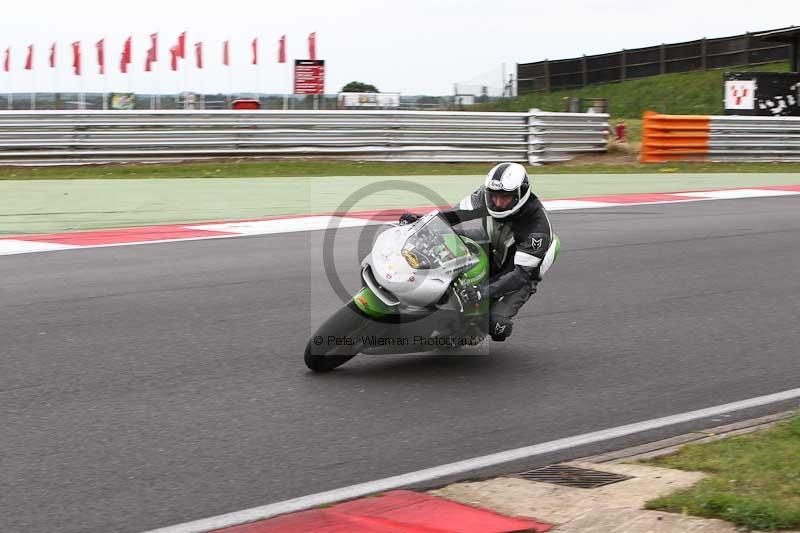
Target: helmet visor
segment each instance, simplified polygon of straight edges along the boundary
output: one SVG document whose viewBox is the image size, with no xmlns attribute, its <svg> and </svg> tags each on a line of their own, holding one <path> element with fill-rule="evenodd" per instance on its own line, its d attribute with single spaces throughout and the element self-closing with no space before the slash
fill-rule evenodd
<svg viewBox="0 0 800 533">
<path fill-rule="evenodd" d="M 519 200 L 518 195 L 518 191 L 510 191 L 486 189 L 486 196 L 488 207 L 493 211 L 501 212 L 509 210 L 513 208 Z"/>
</svg>

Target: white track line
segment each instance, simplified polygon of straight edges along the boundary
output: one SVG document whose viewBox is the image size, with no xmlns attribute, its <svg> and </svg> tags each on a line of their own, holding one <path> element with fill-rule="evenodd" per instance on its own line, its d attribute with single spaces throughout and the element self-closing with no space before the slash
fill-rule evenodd
<svg viewBox="0 0 800 533">
<path fill-rule="evenodd" d="M 335 228 L 359 227 L 375 223 L 367 218 L 322 216 L 303 217 L 254 221 L 209 224 L 182 226 L 188 229 L 227 232 L 242 235 L 261 235 L 319 230 Z"/>
<path fill-rule="evenodd" d="M 735 411 L 767 405 L 773 403 L 800 398 L 800 388 L 688 412 L 616 427 L 461 461 L 391 477 L 274 503 L 263 506 L 153 530 L 148 533 L 200 533 L 263 519 L 381 492 L 492 466 L 588 444 L 599 442 Z"/>
<path fill-rule="evenodd" d="M 75 246 L 33 241 L 26 241 L 23 239 L 0 239 L 0 255 L 9 255 L 69 249 L 75 248 Z"/>
</svg>

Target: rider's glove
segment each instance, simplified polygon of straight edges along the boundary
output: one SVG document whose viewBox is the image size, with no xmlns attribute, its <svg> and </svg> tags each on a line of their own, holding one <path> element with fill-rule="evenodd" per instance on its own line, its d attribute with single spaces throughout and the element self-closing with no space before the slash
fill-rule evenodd
<svg viewBox="0 0 800 533">
<path fill-rule="evenodd" d="M 421 216 L 411 213 L 405 213 L 400 216 L 399 221 L 399 225 L 405 225 L 413 223 L 417 221 Z"/>
<path fill-rule="evenodd" d="M 473 285 L 469 284 L 465 284 L 458 289 L 458 294 L 459 298 L 463 304 L 478 304 L 481 300 L 483 296 L 480 287 Z"/>
</svg>

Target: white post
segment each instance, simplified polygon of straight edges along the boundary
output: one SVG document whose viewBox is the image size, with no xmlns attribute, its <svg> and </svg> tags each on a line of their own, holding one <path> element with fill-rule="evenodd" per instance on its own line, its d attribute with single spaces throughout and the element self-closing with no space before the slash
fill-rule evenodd
<svg viewBox="0 0 800 533">
<path fill-rule="evenodd" d="M 57 106 L 59 98 L 57 98 L 58 92 L 58 69 L 55 67 L 51 67 L 53 72 L 54 102 L 54 109 L 57 109 Z"/>
</svg>

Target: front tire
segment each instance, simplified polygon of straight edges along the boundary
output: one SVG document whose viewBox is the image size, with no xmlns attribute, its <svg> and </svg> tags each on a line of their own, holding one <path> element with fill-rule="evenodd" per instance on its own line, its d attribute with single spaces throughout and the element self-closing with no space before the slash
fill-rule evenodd
<svg viewBox="0 0 800 533">
<path fill-rule="evenodd" d="M 324 322 L 308 342 L 304 356 L 305 365 L 314 372 L 326 372 L 332 370 L 345 363 L 357 355 L 363 347 L 360 337 L 370 325 L 371 320 L 352 301 L 341 308 Z"/>
</svg>

